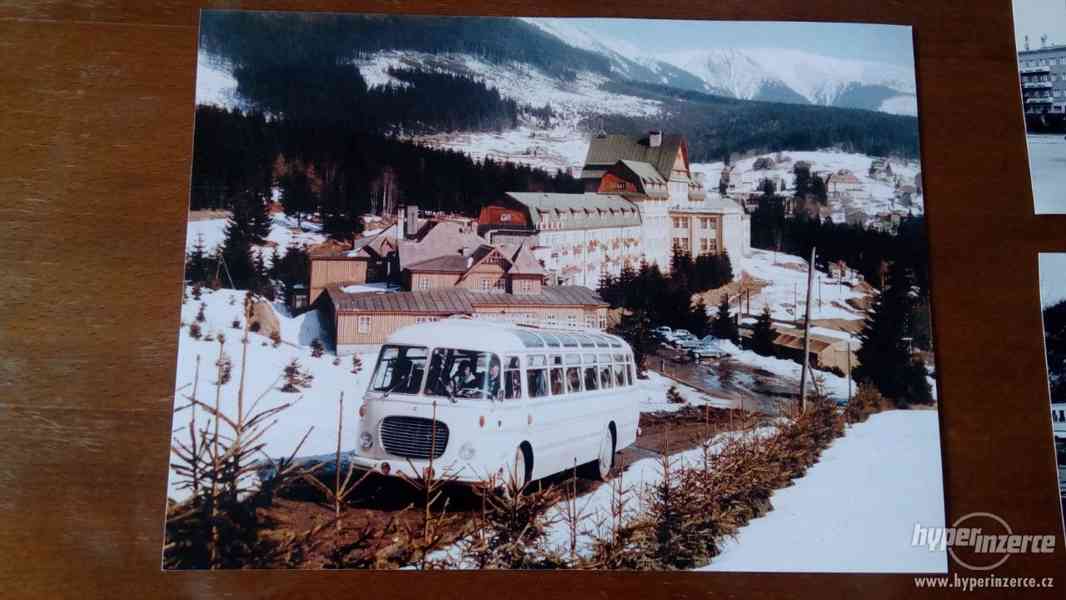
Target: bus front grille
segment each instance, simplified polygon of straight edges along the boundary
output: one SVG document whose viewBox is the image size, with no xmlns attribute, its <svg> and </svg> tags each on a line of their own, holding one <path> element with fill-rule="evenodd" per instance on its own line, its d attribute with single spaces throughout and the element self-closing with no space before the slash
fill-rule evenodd
<svg viewBox="0 0 1066 600">
<path fill-rule="evenodd" d="M 390 454 L 407 458 L 422 459 L 430 459 L 432 449 L 432 458 L 439 458 L 444 452 L 447 446 L 449 438 L 449 430 L 446 424 L 436 420 L 436 427 L 433 426 L 434 420 L 424 418 L 403 416 L 388 416 L 383 419 L 380 428 L 380 438 L 385 449 Z"/>
</svg>

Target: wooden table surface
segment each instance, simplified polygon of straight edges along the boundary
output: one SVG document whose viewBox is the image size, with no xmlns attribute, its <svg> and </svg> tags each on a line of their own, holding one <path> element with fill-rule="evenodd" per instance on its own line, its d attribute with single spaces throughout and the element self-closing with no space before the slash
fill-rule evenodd
<svg viewBox="0 0 1066 600">
<path fill-rule="evenodd" d="M 997 513 L 1021 533 L 1058 533 L 1057 554 L 1014 556 L 995 573 L 1002 576 L 1059 576 L 1066 587 L 1066 561 L 1050 427 L 1037 273 L 1037 252 L 1066 249 L 1066 216 L 1033 216 L 1009 0 L 698 0 L 682 2 L 622 0 L 598 5 L 552 0 L 528 5 L 512 1 L 216 2 L 0 2 L 0 457 L 0 596 L 52 598 L 185 597 L 571 597 L 919 597 L 913 586 L 911 575 L 800 575 L 762 574 L 246 572 L 162 574 L 159 566 L 191 152 L 198 13 L 200 7 L 555 16 L 591 16 L 883 22 L 914 25 L 924 181 L 931 243 L 932 279 L 948 522 L 975 510 Z"/>
</svg>

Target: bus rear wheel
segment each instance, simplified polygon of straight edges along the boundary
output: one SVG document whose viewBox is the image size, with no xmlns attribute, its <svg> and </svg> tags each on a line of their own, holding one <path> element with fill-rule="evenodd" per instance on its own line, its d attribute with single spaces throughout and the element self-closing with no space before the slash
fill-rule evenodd
<svg viewBox="0 0 1066 600">
<path fill-rule="evenodd" d="M 599 481 L 606 481 L 614 465 L 616 441 L 614 431 L 611 426 L 605 429 L 600 441 L 597 459 L 583 466 L 583 477 Z"/>
</svg>

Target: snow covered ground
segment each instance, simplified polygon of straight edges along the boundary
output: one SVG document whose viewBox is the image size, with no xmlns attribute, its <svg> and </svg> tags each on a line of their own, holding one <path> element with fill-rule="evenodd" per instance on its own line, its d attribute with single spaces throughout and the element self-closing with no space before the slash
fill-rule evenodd
<svg viewBox="0 0 1066 600">
<path fill-rule="evenodd" d="M 589 134 L 578 130 L 573 122 L 565 122 L 547 129 L 526 124 L 511 130 L 500 132 L 468 132 L 416 137 L 416 141 L 427 146 L 458 151 L 478 160 L 489 158 L 498 161 L 507 161 L 553 172 L 557 170 L 563 170 L 574 175 L 584 163 L 589 147 Z"/>
<path fill-rule="evenodd" d="M 1028 135 L 1027 139 L 1035 210 L 1037 214 L 1066 214 L 1066 139 L 1061 135 Z"/>
<path fill-rule="evenodd" d="M 344 439 L 354 440 L 357 419 L 353 416 L 362 399 L 376 355 L 361 355 L 364 367 L 358 375 L 351 373 L 352 359 L 346 356 L 337 366 L 332 364 L 335 355 L 328 353 L 318 358 L 311 357 L 310 342 L 326 336 L 316 310 L 292 318 L 281 303 L 272 306 L 278 317 L 283 343 L 275 349 L 266 337 L 251 333 L 247 356 L 245 410 L 256 402 L 258 411 L 293 402 L 263 438 L 266 454 L 275 458 L 290 455 L 309 428 L 314 428 L 300 452 L 301 457 L 334 452 L 336 445 L 338 401 L 339 393 L 344 391 L 345 405 Z M 196 358 L 200 358 L 199 378 L 196 395 L 200 401 L 214 405 L 219 345 L 217 341 L 194 340 L 189 335 L 189 324 L 194 322 L 201 304 L 190 297 L 181 308 L 182 327 L 179 336 L 175 397 L 175 408 L 187 405 L 196 380 Z M 201 302 L 205 303 L 205 322 L 201 324 L 203 334 L 217 339 L 219 332 L 225 336 L 224 350 L 232 362 L 232 379 L 222 386 L 220 405 L 224 413 L 236 416 L 238 387 L 241 376 L 241 330 L 232 328 L 232 321 L 241 318 L 244 291 L 222 289 L 213 292 L 204 288 Z M 313 384 L 301 393 L 282 393 L 279 388 L 284 382 L 279 379 L 285 366 L 294 358 L 314 376 Z M 190 409 L 184 409 L 174 415 L 174 434 L 186 441 Z M 172 474 L 167 493 L 176 500 L 182 498 Z M 199 427 L 205 427 L 210 421 L 205 410 L 199 407 L 196 411 Z"/>
<path fill-rule="evenodd" d="M 871 416 L 867 422 L 855 425 L 822 454 L 821 460 L 792 486 L 776 491 L 771 499 L 774 510 L 748 524 L 703 571 L 835 572 L 876 572 L 941 573 L 947 570 L 947 554 L 911 545 L 914 526 L 944 527 L 945 521 L 938 419 L 936 410 L 890 411 Z"/>
<path fill-rule="evenodd" d="M 276 244 L 280 255 L 284 255 L 289 244 L 294 241 L 299 245 L 306 244 L 315 244 L 323 242 L 325 238 L 320 225 L 304 220 L 302 224 L 302 230 L 297 228 L 296 219 L 286 216 L 282 213 L 275 213 L 272 217 L 273 222 L 268 241 Z M 186 243 L 187 251 L 191 251 L 201 235 L 208 254 L 213 251 L 224 242 L 227 219 L 207 219 L 187 222 L 187 236 Z M 267 250 L 268 256 L 271 250 Z"/>
<path fill-rule="evenodd" d="M 856 198 L 853 205 L 870 215 L 893 210 L 906 214 L 908 209 L 893 203 L 895 188 L 892 182 L 869 177 L 869 169 L 874 157 L 863 154 L 827 150 L 819 151 L 794 151 L 782 150 L 782 154 L 792 159 L 770 169 L 755 171 L 752 166 L 759 155 L 735 161 L 731 181 L 736 182 L 750 180 L 756 188 L 762 178 L 783 179 L 790 189 L 794 183 L 793 168 L 796 161 L 806 161 L 810 163 L 812 173 L 819 173 L 823 176 L 844 169 L 851 171 L 864 185 L 863 195 Z M 906 183 L 913 184 L 914 176 L 920 171 L 920 164 L 915 160 L 891 159 L 890 163 L 894 175 L 903 177 Z M 693 171 L 704 173 L 708 188 L 715 188 L 720 178 L 724 162 L 692 164 Z M 922 195 L 916 197 L 909 208 L 916 214 L 921 214 L 924 208 Z M 775 154 L 762 154 L 770 157 Z"/>
<path fill-rule="evenodd" d="M 751 276 L 770 283 L 751 298 L 751 311 L 755 314 L 761 312 L 764 306 L 769 305 L 774 320 L 793 321 L 803 315 L 807 282 L 808 261 L 797 256 L 752 248 L 750 257 L 745 257 L 742 270 Z M 812 296 L 811 319 L 833 319 L 860 320 L 865 318 L 865 312 L 849 306 L 846 302 L 850 299 L 860 300 L 866 295 L 824 273 L 816 272 Z"/>
</svg>

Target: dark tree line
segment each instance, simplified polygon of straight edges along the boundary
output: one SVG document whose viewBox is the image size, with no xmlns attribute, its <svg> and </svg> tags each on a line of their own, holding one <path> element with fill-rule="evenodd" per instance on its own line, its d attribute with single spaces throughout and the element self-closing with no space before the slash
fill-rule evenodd
<svg viewBox="0 0 1066 600">
<path fill-rule="evenodd" d="M 786 213 L 784 197 L 763 195 L 751 217 L 751 241 L 753 248 L 768 249 L 808 258 L 812 247 L 817 247 L 817 267 L 825 272 L 829 263 L 842 260 L 861 274 L 868 283 L 880 290 L 886 262 L 898 262 L 913 273 L 917 284 L 924 294 L 929 290 L 927 239 L 924 216 L 903 217 L 895 234 L 868 228 L 860 224 L 837 223 L 810 216 L 805 210 L 790 214 Z"/>
<path fill-rule="evenodd" d="M 701 338 L 709 334 L 735 342 L 739 341 L 734 315 L 730 312 L 727 300 L 722 302 L 713 318 L 709 313 L 708 307 L 702 299 L 692 303 L 693 294 L 729 283 L 733 277 L 728 255 L 722 254 L 717 256 L 703 255 L 693 261 L 687 253 L 678 252 L 673 256 L 671 276 L 664 275 L 657 265 L 642 263 L 638 270 L 626 265 L 617 277 L 606 274 L 600 280 L 599 293 L 612 308 L 621 308 L 623 316 L 614 331 L 633 346 L 638 363 L 642 365 L 644 355 L 652 351 L 658 342 L 652 330 L 658 326 L 664 325 L 676 329 L 686 329 L 696 336 Z"/>
<path fill-rule="evenodd" d="M 358 217 L 364 213 L 391 210 L 402 203 L 416 203 L 424 209 L 450 211 L 475 216 L 484 204 L 496 200 L 505 191 L 581 192 L 582 182 L 563 172 L 552 173 L 522 165 L 489 159 L 475 160 L 457 151 L 433 149 L 393 138 L 383 134 L 354 132 L 336 124 L 290 119 L 267 119 L 258 114 L 201 105 L 197 110 L 192 186 L 192 208 L 233 208 L 234 198 L 243 193 L 266 199 L 272 181 L 278 182 L 286 211 L 302 217 L 321 213 L 329 233 L 342 237 L 359 231 Z"/>
<path fill-rule="evenodd" d="M 1043 310 L 1043 317 L 1046 353 L 1048 366 L 1051 397 L 1052 401 L 1058 403 L 1066 402 L 1066 301 L 1061 301 L 1051 306 L 1047 307 Z"/>
<path fill-rule="evenodd" d="M 503 98 L 497 90 L 474 78 L 431 69 L 390 68 L 388 72 L 397 81 L 381 86 L 369 87 L 358 68 L 350 63 L 321 62 L 317 63 L 255 63 L 234 68 L 233 74 L 238 83 L 237 94 L 245 108 L 300 123 L 325 123 L 335 128 L 358 132 L 419 134 L 458 131 L 494 131 L 515 128 L 520 106 L 513 100 Z"/>
<path fill-rule="evenodd" d="M 502 64 L 512 61 L 528 63 L 554 76 L 565 79 L 573 78 L 579 70 L 610 74 L 610 60 L 596 53 L 572 47 L 535 26 L 518 19 L 506 18 L 331 14 L 225 11 L 206 11 L 201 21 L 200 42 L 202 48 L 229 67 L 278 64 L 349 63 L 358 56 L 385 50 L 403 50 L 430 53 L 463 53 L 473 55 L 487 62 Z"/>
<path fill-rule="evenodd" d="M 604 127 L 610 131 L 644 131 L 660 128 L 667 131 L 686 131 L 691 162 L 710 162 L 726 159 L 731 155 L 752 152 L 766 152 L 777 149 L 812 150 L 834 147 L 875 156 L 917 157 L 919 146 L 917 118 L 864 110 L 770 102 L 740 100 L 651 84 L 613 80 L 605 85 L 608 91 L 655 99 L 664 103 L 662 114 L 649 118 L 618 115 L 595 116 L 585 120 L 585 124 L 590 130 Z"/>
</svg>

